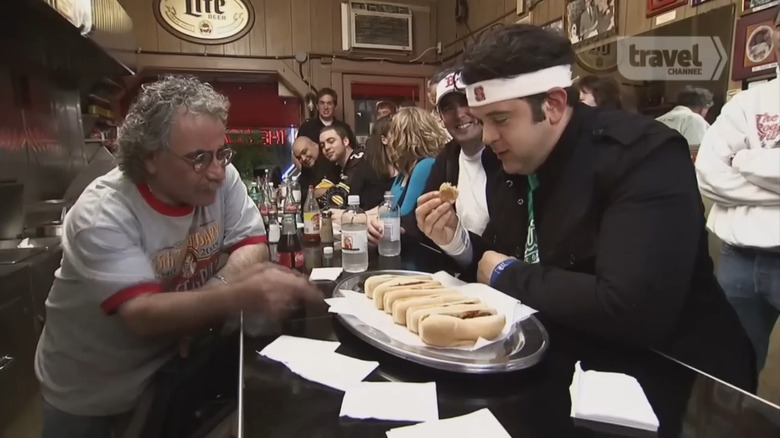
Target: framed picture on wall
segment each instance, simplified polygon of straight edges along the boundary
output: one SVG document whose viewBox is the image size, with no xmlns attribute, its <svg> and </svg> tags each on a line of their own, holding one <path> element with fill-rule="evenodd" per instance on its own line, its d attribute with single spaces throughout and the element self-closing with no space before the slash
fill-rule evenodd
<svg viewBox="0 0 780 438">
<path fill-rule="evenodd" d="M 652 17 L 671 10 L 688 4 L 688 0 L 647 0 L 646 17 Z"/>
<path fill-rule="evenodd" d="M 704 3 L 711 1 L 712 0 L 691 0 L 690 3 L 691 6 L 698 6 Z"/>
<path fill-rule="evenodd" d="M 616 25 L 617 11 L 616 0 L 567 0 L 565 22 L 566 26 L 566 33 L 572 44 L 577 45 L 598 40 L 607 36 L 615 34 L 617 30 Z"/>
<path fill-rule="evenodd" d="M 777 66 L 776 50 L 772 36 L 774 28 L 775 9 L 766 9 L 759 12 L 747 15 L 739 19 L 736 24 L 732 66 L 732 80 L 740 80 L 768 74 Z"/>
<path fill-rule="evenodd" d="M 754 12 L 758 12 L 779 4 L 780 0 L 741 0 L 742 12 L 744 14 L 748 14 Z"/>
</svg>

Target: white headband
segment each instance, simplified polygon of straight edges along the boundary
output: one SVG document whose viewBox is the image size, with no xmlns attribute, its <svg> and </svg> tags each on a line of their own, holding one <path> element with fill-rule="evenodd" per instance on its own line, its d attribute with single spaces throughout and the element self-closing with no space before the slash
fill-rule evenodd
<svg viewBox="0 0 780 438">
<path fill-rule="evenodd" d="M 466 86 L 466 96 L 470 107 L 478 107 L 501 101 L 544 93 L 553 88 L 559 87 L 564 88 L 572 85 L 571 73 L 571 65 L 559 65 L 537 71 L 518 75 L 512 77 L 491 79 Z"/>
</svg>

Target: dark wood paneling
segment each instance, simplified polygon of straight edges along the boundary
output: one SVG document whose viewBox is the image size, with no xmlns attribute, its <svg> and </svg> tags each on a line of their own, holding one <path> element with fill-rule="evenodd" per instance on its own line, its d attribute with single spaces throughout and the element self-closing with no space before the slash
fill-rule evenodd
<svg viewBox="0 0 780 438">
<path fill-rule="evenodd" d="M 254 56 L 264 56 L 267 54 L 266 25 L 266 21 L 264 18 L 266 15 L 265 6 L 266 0 L 252 0 L 256 16 L 255 23 L 248 35 L 249 39 L 249 55 Z"/>
<path fill-rule="evenodd" d="M 291 5 L 291 1 L 275 1 L 272 0 L 265 3 L 266 46 L 266 55 L 273 56 L 290 56 L 292 53 L 292 28 Z"/>
</svg>

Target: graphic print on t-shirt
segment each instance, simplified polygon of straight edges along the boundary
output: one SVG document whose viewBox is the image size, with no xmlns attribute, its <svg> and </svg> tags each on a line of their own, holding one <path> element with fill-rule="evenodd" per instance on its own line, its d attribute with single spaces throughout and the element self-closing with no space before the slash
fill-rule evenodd
<svg viewBox="0 0 780 438">
<path fill-rule="evenodd" d="M 157 276 L 163 284 L 164 290 L 183 291 L 200 288 L 211 278 L 216 270 L 219 258 L 219 252 L 221 245 L 219 225 L 216 221 L 211 221 L 199 227 L 188 235 L 185 239 L 159 251 L 152 257 L 153 265 Z"/>
</svg>

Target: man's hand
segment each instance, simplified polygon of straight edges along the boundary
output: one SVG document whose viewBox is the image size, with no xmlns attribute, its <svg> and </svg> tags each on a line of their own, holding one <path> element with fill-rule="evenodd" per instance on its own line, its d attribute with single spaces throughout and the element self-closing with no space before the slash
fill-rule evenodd
<svg viewBox="0 0 780 438">
<path fill-rule="evenodd" d="M 502 262 L 502 261 L 513 258 L 494 251 L 486 251 L 482 257 L 478 264 L 477 281 L 484 284 L 490 285 L 491 276 L 497 265 Z"/>
<path fill-rule="evenodd" d="M 458 223 L 458 217 L 454 210 L 452 203 L 440 201 L 438 190 L 424 194 L 418 198 L 415 212 L 415 216 L 418 227 L 424 234 L 440 247 L 451 243 L 455 235 Z"/>
<path fill-rule="evenodd" d="M 306 302 L 315 302 L 322 301 L 324 297 L 320 291 L 312 285 L 299 273 L 271 263 L 265 263 L 253 268 L 237 283 L 239 303 L 242 309 L 248 312 L 261 314 L 269 318 L 282 319 Z"/>
</svg>

